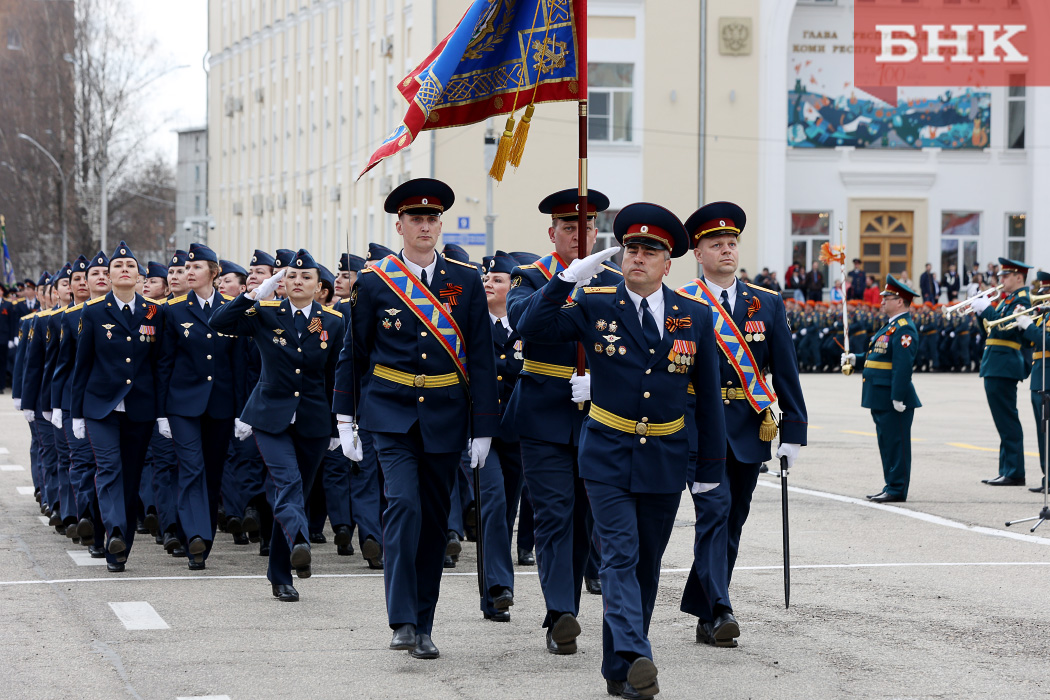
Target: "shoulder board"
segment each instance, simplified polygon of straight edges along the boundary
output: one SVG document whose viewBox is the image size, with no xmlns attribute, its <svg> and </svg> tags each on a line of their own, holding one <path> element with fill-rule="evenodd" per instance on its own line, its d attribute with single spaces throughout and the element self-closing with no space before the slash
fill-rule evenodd
<svg viewBox="0 0 1050 700">
<path fill-rule="evenodd" d="M 101 302 L 105 299 L 105 295 L 103 295 L 90 300 L 85 302 L 85 306 L 93 305 Z"/>
<path fill-rule="evenodd" d="M 906 326 L 908 325 L 908 321 L 902 318 L 897 320 L 897 324 L 902 327 Z"/>
<path fill-rule="evenodd" d="M 709 307 L 709 303 L 700 297 L 692 295 L 679 288 L 675 293 L 683 297 L 702 304 Z"/>
<path fill-rule="evenodd" d="M 50 316 L 53 315 L 54 311 L 52 310 L 44 310 L 40 312 L 39 311 L 38 317 L 41 318 L 45 318 Z"/>
<path fill-rule="evenodd" d="M 749 283 L 745 283 L 748 287 L 764 292 L 777 296 L 779 296 L 779 292 L 774 291 L 754 284 L 747 282 Z"/>
<path fill-rule="evenodd" d="M 623 275 L 622 271 L 604 264 L 603 263 L 602 268 L 605 270 L 612 272 L 621 276 L 623 276 Z"/>
<path fill-rule="evenodd" d="M 168 300 L 164 299 L 158 300 L 147 297 L 143 297 L 146 301 L 156 305 L 166 305 Z"/>
<path fill-rule="evenodd" d="M 348 297 L 340 300 L 336 305 L 350 304 L 352 303 L 352 299 Z"/>
<path fill-rule="evenodd" d="M 585 294 L 592 294 L 596 293 L 603 294 L 608 294 L 615 293 L 618 287 L 606 286 L 601 287 L 581 287 Z"/>
<path fill-rule="evenodd" d="M 174 305 L 182 302 L 187 300 L 189 294 L 183 294 L 183 295 L 169 299 L 167 302 L 168 305 Z"/>
<path fill-rule="evenodd" d="M 1027 290 L 1023 289 L 1017 293 L 1018 298 L 1027 298 L 1028 294 Z"/>
<path fill-rule="evenodd" d="M 227 301 L 232 301 L 236 298 L 233 296 L 223 294 L 219 294 Z"/>
<path fill-rule="evenodd" d="M 459 266 L 468 268 L 477 272 L 477 268 L 472 265 L 468 263 L 463 263 L 453 259 L 445 257 L 445 262 L 455 264 Z"/>
<path fill-rule="evenodd" d="M 342 318 L 342 313 L 332 308 L 328 307 L 322 307 L 322 310 L 337 317 Z"/>
<path fill-rule="evenodd" d="M 257 302 L 260 305 L 264 307 L 279 307 L 282 302 L 276 299 L 274 300 L 265 300 Z"/>
<path fill-rule="evenodd" d="M 78 303 L 78 304 L 66 308 L 65 313 L 75 312 L 83 308 L 84 303 Z"/>
<path fill-rule="evenodd" d="M 534 264 L 529 264 L 521 265 L 517 266 L 517 269 L 522 270 L 533 269 L 537 269 L 537 265 L 533 263 Z"/>
<path fill-rule="evenodd" d="M 374 271 L 371 267 L 366 267 L 359 271 L 359 276 L 363 274 L 375 272 Z"/>
</svg>

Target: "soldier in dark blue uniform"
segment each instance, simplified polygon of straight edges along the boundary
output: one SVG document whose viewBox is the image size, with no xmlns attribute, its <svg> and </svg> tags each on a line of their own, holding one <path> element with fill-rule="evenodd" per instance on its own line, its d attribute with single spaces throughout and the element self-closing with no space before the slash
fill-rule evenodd
<svg viewBox="0 0 1050 700">
<path fill-rule="evenodd" d="M 1024 339 L 1033 345 L 1033 363 L 1031 373 L 1030 396 L 1035 418 L 1039 450 L 1039 463 L 1043 476 L 1039 485 L 1028 489 L 1033 492 L 1043 492 L 1046 475 L 1046 438 L 1043 421 L 1042 392 L 1046 389 L 1045 376 L 1047 355 L 1050 354 L 1050 344 L 1047 337 L 1050 333 L 1047 329 L 1046 320 L 1046 302 L 1042 302 L 1044 310 L 1037 315 L 1018 317 L 1017 326 L 1022 332 Z M 1043 296 L 1050 293 L 1050 272 L 1038 271 L 1033 295 Z"/>
<path fill-rule="evenodd" d="M 53 512 L 50 523 L 61 534 L 65 534 L 67 524 L 75 520 L 75 504 L 69 480 L 70 454 L 68 444 L 61 429 L 54 426 L 53 380 L 60 341 L 61 322 L 65 309 L 69 307 L 72 295 L 71 290 L 72 264 L 67 262 L 52 281 L 54 306 L 47 318 L 39 404 L 45 422 L 42 427 L 50 431 L 55 450 L 53 474 L 58 488 L 58 502 L 52 504 Z"/>
<path fill-rule="evenodd" d="M 394 632 L 390 648 L 410 651 L 415 658 L 434 659 L 440 654 L 431 637 L 442 572 L 451 490 L 463 449 L 471 438 L 472 467 L 483 467 L 500 421 L 491 331 L 481 279 L 474 267 L 447 260 L 435 251 L 441 232 L 441 215 L 451 207 L 455 195 L 445 183 L 430 179 L 414 179 L 400 185 L 386 199 L 385 210 L 398 216 L 396 227 L 404 242 L 402 254 L 377 260 L 360 277 L 352 292 L 352 322 L 340 357 L 335 403 L 344 453 L 352 460 L 361 461 L 363 451 L 352 420 L 360 416 L 361 427 L 371 432 L 384 475 L 387 506 L 383 516 L 387 621 Z"/>
<path fill-rule="evenodd" d="M 31 311 L 17 317 L 17 331 L 14 362 L 12 372 L 12 397 L 15 410 L 22 412 L 22 392 L 26 352 L 30 344 L 30 333 L 37 311 Z M 30 431 L 30 470 L 37 502 L 41 504 L 41 512 L 43 512 L 43 480 L 39 446 L 36 434 L 35 417 L 28 423 Z M 29 414 L 24 414 L 27 419 Z"/>
<path fill-rule="evenodd" d="M 590 532 L 587 526 L 588 501 L 578 466 L 578 447 L 586 410 L 589 376 L 576 377 L 577 343 L 540 344 L 524 342 L 523 368 L 501 421 L 520 437 L 524 476 L 531 495 L 535 516 L 536 558 L 547 611 L 543 624 L 548 652 L 555 654 L 575 654 L 580 627 L 577 620 L 583 579 L 590 546 Z M 539 204 L 540 212 L 552 217 L 548 235 L 555 251 L 531 264 L 517 267 L 513 273 L 507 303 L 511 327 L 517 327 L 529 298 L 578 257 L 578 235 L 586 235 L 586 249 L 591 250 L 598 234 L 593 219 L 610 205 L 606 195 L 589 189 L 585 230 L 581 232 L 577 189 L 568 189 L 550 195 Z M 603 264 L 590 284 L 615 287 L 622 279 L 622 274 L 610 263 Z"/>
<path fill-rule="evenodd" d="M 299 594 L 292 584 L 292 569 L 300 579 L 312 575 L 305 497 L 312 485 L 325 452 L 332 445 L 334 429 L 331 412 L 332 386 L 343 324 L 340 313 L 323 307 L 313 299 L 319 284 L 318 265 L 307 251 L 300 248 L 294 259 L 258 288 L 222 306 L 211 316 L 211 327 L 218 332 L 254 337 L 262 362 L 261 375 L 240 417 L 253 433 L 268 472 L 267 488 L 277 525 L 271 537 L 268 573 L 273 595 L 284 602 L 298 601 Z M 282 279 L 289 297 L 281 301 L 256 301 L 272 295 Z"/>
<path fill-rule="evenodd" d="M 40 483 L 43 511 L 46 516 L 53 517 L 58 505 L 59 492 L 57 476 L 57 454 L 55 448 L 53 432 L 43 419 L 43 412 L 50 409 L 45 405 L 42 389 L 46 348 L 47 326 L 51 312 L 51 275 L 45 272 L 37 286 L 37 302 L 40 306 L 29 325 L 27 343 L 22 366 L 21 404 L 24 417 L 31 423 L 31 430 L 38 449 Z M 45 403 L 50 403 L 50 395 Z"/>
<path fill-rule="evenodd" d="M 1023 432 L 1017 409 L 1017 384 L 1028 376 L 1031 367 L 1022 351 L 1023 332 L 1016 328 L 1005 330 L 999 325 L 988 332 L 980 367 L 980 375 L 984 380 L 985 392 L 996 428 L 1000 436 L 999 475 L 981 482 L 994 486 L 1025 485 L 1025 470 L 1023 448 Z M 972 303 L 973 310 L 984 322 L 1004 317 L 1031 306 L 1027 284 L 1027 274 L 1031 267 L 1022 262 L 999 257 L 1003 298 L 994 309 L 987 297 L 980 297 Z"/>
<path fill-rule="evenodd" d="M 71 409 L 73 433 L 78 438 L 89 437 L 96 460 L 96 484 L 101 515 L 107 534 L 107 568 L 112 572 L 122 571 L 134 539 L 139 487 L 142 468 L 155 420 L 163 411 L 158 400 L 160 393 L 156 375 L 157 344 L 153 340 L 163 331 L 163 318 L 160 306 L 135 293 L 139 275 L 137 262 L 130 248 L 122 241 L 111 256 L 109 266 L 112 291 L 87 303 L 82 313 L 73 378 Z"/>
<path fill-rule="evenodd" d="M 624 245 L 624 280 L 616 287 L 584 287 L 574 293 L 575 284 L 590 278 L 613 251 L 603 251 L 572 263 L 530 298 L 517 327 L 528 343 L 583 341 L 592 374 L 592 402 L 580 442 L 579 464 L 595 519 L 595 536 L 600 546 L 602 591 L 604 607 L 602 672 L 611 695 L 634 698 L 650 697 L 659 692 L 656 667 L 647 634 L 659 584 L 661 558 L 670 537 L 682 492 L 693 471 L 722 472 L 726 453 L 725 421 L 719 398 L 718 360 L 711 314 L 707 304 L 686 293 L 672 291 L 661 282 L 669 272 L 672 258 L 687 253 L 689 246 L 685 230 L 675 215 L 656 205 L 642 203 L 626 206 L 615 219 L 614 234 Z M 694 423 L 699 436 L 698 454 L 690 460 L 685 422 Z M 694 387 L 696 410 L 687 408 L 687 386 Z"/>
<path fill-rule="evenodd" d="M 869 500 L 878 503 L 906 501 L 910 482 L 911 460 L 911 430 L 915 409 L 922 406 L 912 383 L 912 374 L 920 336 L 909 312 L 913 300 L 919 294 L 892 276 L 887 274 L 887 283 L 882 294 L 881 311 L 887 315 L 887 322 L 873 336 L 865 353 L 842 355 L 842 365 L 859 361 L 863 363 L 862 406 L 871 410 L 876 429 L 884 475 L 884 486 L 879 493 L 867 496 Z"/>
<path fill-rule="evenodd" d="M 223 467 L 233 428 L 233 421 L 245 399 L 238 393 L 243 384 L 235 379 L 243 370 L 243 350 L 239 339 L 213 329 L 210 324 L 212 315 L 230 300 L 218 293 L 213 284 L 219 273 L 218 257 L 209 247 L 195 243 L 190 245 L 186 262 L 188 293 L 167 301 L 164 307 L 164 333 L 161 338 L 158 367 L 160 403 L 164 415 L 158 418 L 158 428 L 162 436 L 172 438 L 177 461 L 177 511 L 191 570 L 203 570 L 214 539 Z"/>
<path fill-rule="evenodd" d="M 771 442 L 777 434 L 771 406 L 776 400 L 783 415 L 780 421 L 781 443 L 775 457 L 787 457 L 789 469 L 807 440 L 807 413 L 797 371 L 797 363 L 785 309 L 779 293 L 737 280 L 738 240 L 746 224 L 745 212 L 734 203 L 716 202 L 697 209 L 684 224 L 696 259 L 702 266 L 704 276 L 679 290 L 707 301 L 719 347 L 719 378 L 728 441 L 724 469 L 705 469 L 696 473 L 691 490 L 696 514 L 694 560 L 683 594 L 681 610 L 699 617 L 695 636 L 698 642 L 723 647 L 736 647 L 740 629 L 728 594 L 742 533 L 762 464 L 772 457 Z M 691 435 L 690 450 L 698 448 Z M 772 387 L 766 379 L 772 372 Z"/>
</svg>

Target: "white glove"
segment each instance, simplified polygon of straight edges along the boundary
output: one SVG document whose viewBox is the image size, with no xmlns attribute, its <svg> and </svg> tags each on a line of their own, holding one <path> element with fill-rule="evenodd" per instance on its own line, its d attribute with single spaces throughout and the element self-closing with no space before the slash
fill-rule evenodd
<svg viewBox="0 0 1050 700">
<path fill-rule="evenodd" d="M 801 447 L 799 444 L 787 443 L 781 443 L 775 456 L 778 460 L 783 457 L 787 457 L 787 468 L 789 469 L 793 468 L 796 459 L 799 453 Z"/>
<path fill-rule="evenodd" d="M 591 399 L 591 384 L 590 375 L 586 373 L 582 376 L 573 373 L 570 378 L 572 397 L 572 401 L 578 404 L 585 403 Z"/>
<path fill-rule="evenodd" d="M 799 332 L 800 335 L 804 336 L 807 334 L 807 330 L 806 328 L 802 328 Z"/>
<path fill-rule="evenodd" d="M 952 338 L 954 338 L 956 334 L 955 333 L 954 331 L 953 331 L 949 333 L 949 337 Z"/>
<path fill-rule="evenodd" d="M 172 435 L 169 422 L 167 418 L 157 418 L 157 423 L 159 434 L 168 439 L 172 439 Z"/>
<path fill-rule="evenodd" d="M 14 398 L 13 401 L 14 407 L 16 411 L 21 411 L 21 399 L 19 398 Z"/>
<path fill-rule="evenodd" d="M 12 339 L 8 341 L 8 347 L 9 349 L 13 349 L 16 345 L 15 341 L 16 340 Z"/>
<path fill-rule="evenodd" d="M 894 400 L 892 403 L 894 408 L 898 412 L 903 412 L 906 410 L 906 406 L 904 402 Z"/>
<path fill-rule="evenodd" d="M 701 494 L 712 490 L 716 488 L 721 484 L 717 483 L 712 483 L 694 482 L 690 490 L 692 494 Z"/>
<path fill-rule="evenodd" d="M 35 414 L 33 410 L 25 409 L 23 413 L 24 418 L 29 422 L 33 422 L 35 419 Z"/>
<path fill-rule="evenodd" d="M 52 411 L 48 410 L 49 411 L 42 411 L 42 415 L 45 419 L 46 421 L 50 423 L 53 415 Z"/>
<path fill-rule="evenodd" d="M 14 346 L 16 347 L 18 346 L 20 342 L 20 339 L 17 335 L 13 340 Z"/>
<path fill-rule="evenodd" d="M 595 274 L 602 268 L 602 264 L 614 256 L 620 249 L 618 245 L 592 254 L 584 258 L 573 260 L 566 269 L 559 274 L 559 278 L 567 282 L 575 283 L 577 288 L 586 285 Z"/>
<path fill-rule="evenodd" d="M 252 427 L 235 416 L 234 429 L 234 435 L 238 440 L 243 441 L 252 435 Z"/>
<path fill-rule="evenodd" d="M 992 305 L 987 295 L 976 298 L 971 304 L 971 307 L 976 314 L 980 315 Z"/>
<path fill-rule="evenodd" d="M 341 415 L 337 415 L 338 423 L 339 438 L 343 453 L 349 460 L 360 463 L 363 459 L 363 446 L 359 437 L 357 426 L 352 416 Z"/>
<path fill-rule="evenodd" d="M 1025 315 L 1020 317 L 1016 320 L 1017 326 L 1023 331 L 1028 329 L 1033 323 L 1032 319 L 1030 315 Z"/>
<path fill-rule="evenodd" d="M 853 353 L 842 353 L 840 357 L 840 366 L 853 365 L 856 363 L 856 355 Z"/>
<path fill-rule="evenodd" d="M 78 439 L 84 439 L 86 435 L 86 421 L 82 418 L 72 418 L 72 427 L 74 436 Z"/>
<path fill-rule="evenodd" d="M 62 409 L 53 409 L 50 423 L 51 422 L 54 427 L 61 430 L 63 426 Z"/>
<path fill-rule="evenodd" d="M 329 451 L 333 451 L 341 447 L 341 439 L 338 437 L 332 437 L 330 441 L 328 449 Z"/>
<path fill-rule="evenodd" d="M 285 275 L 287 268 L 282 268 L 269 278 L 263 281 L 254 291 L 250 298 L 255 299 L 267 299 L 273 295 L 280 281 Z"/>
<path fill-rule="evenodd" d="M 471 440 L 470 445 L 471 464 L 470 465 L 472 469 L 476 469 L 484 467 L 491 448 L 492 437 L 476 437 Z"/>
</svg>

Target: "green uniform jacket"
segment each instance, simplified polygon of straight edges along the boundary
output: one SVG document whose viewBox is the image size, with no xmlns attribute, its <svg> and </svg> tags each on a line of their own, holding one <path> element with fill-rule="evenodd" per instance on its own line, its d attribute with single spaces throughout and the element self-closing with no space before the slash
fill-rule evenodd
<svg viewBox="0 0 1050 700">
<path fill-rule="evenodd" d="M 1030 366 L 1022 352 L 1022 346 L 1026 345 L 1022 331 L 1016 328 L 1004 331 L 1001 326 L 989 330 L 980 367 L 980 377 L 993 377 L 1011 379 L 1019 381 L 1027 378 Z M 996 307 L 989 307 L 980 315 L 983 320 L 990 321 L 1011 315 L 1022 308 L 1030 308 L 1029 290 L 1025 287 L 1017 290 L 1010 294 Z"/>
<path fill-rule="evenodd" d="M 857 356 L 858 361 L 863 361 L 862 407 L 874 410 L 893 410 L 892 401 L 902 401 L 907 408 L 919 408 L 921 404 L 912 384 L 912 375 L 915 358 L 918 350 L 919 333 L 909 314 L 905 313 L 885 325 L 871 337 L 867 353 Z"/>
<path fill-rule="evenodd" d="M 1044 344 L 1044 334 L 1050 334 L 1045 323 L 1046 317 L 1041 316 L 1023 332 L 1023 338 L 1034 345 L 1034 361 L 1032 370 L 1030 390 L 1034 392 L 1043 390 Z M 1048 354 L 1050 352 L 1050 338 L 1047 338 L 1046 345 Z"/>
</svg>

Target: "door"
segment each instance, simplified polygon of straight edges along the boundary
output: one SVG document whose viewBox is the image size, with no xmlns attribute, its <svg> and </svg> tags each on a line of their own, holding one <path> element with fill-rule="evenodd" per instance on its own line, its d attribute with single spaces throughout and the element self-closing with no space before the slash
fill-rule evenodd
<svg viewBox="0 0 1050 700">
<path fill-rule="evenodd" d="M 910 274 L 914 225 L 914 211 L 861 211 L 860 223 L 861 259 L 864 271 L 875 276 L 880 286 L 884 286 L 886 273 L 899 278 Z"/>
</svg>

